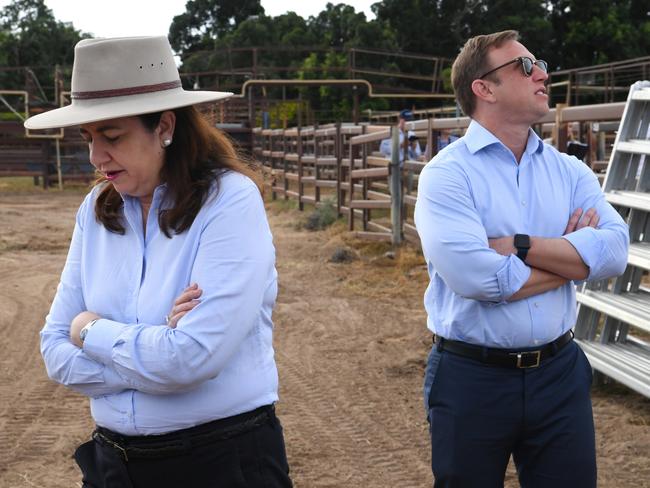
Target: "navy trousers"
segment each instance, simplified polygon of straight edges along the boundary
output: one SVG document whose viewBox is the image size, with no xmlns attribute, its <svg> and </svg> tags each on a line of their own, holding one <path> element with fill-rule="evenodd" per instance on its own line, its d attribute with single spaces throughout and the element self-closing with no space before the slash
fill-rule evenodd
<svg viewBox="0 0 650 488">
<path fill-rule="evenodd" d="M 486 365 L 478 361 L 433 348 L 429 356 L 425 378 L 425 401 L 430 424 L 431 446 L 431 461 L 435 488 L 475 487 L 480 488 L 503 487 L 506 468 L 512 453 L 522 488 L 590 488 L 596 486 L 595 438 L 590 393 L 592 371 L 587 359 L 577 344 L 572 341 L 553 357 L 546 360 L 536 369 L 512 369 Z"/>
</svg>

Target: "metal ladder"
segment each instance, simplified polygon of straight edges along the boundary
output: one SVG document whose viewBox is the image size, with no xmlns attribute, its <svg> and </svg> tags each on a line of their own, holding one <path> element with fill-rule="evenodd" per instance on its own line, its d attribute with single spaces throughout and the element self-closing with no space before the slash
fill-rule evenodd
<svg viewBox="0 0 650 488">
<path fill-rule="evenodd" d="M 650 120 L 650 81 L 640 81 L 631 86 L 603 185 L 603 189 L 607 199 L 623 217 L 629 225 L 631 243 L 626 271 L 618 278 L 586 283 L 577 294 L 579 306 L 577 323 L 575 329 L 576 338 L 596 370 L 622 383 L 645 396 L 650 397 L 650 341 L 635 337 L 634 332 L 639 331 L 646 337 L 650 337 L 650 281 L 647 276 L 650 266 L 650 141 L 648 135 Z"/>
</svg>

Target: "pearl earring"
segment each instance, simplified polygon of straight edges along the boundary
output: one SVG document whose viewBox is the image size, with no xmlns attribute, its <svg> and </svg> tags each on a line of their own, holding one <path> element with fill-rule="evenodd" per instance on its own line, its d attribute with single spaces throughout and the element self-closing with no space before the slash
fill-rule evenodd
<svg viewBox="0 0 650 488">
<path fill-rule="evenodd" d="M 162 142 L 162 146 L 165 147 L 167 147 L 171 145 L 172 141 L 171 139 L 164 139 Z"/>
</svg>

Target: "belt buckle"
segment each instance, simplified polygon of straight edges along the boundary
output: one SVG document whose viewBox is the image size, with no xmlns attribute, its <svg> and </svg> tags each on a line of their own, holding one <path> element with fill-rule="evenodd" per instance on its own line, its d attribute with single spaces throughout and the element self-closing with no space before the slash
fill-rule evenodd
<svg viewBox="0 0 650 488">
<path fill-rule="evenodd" d="M 534 368 L 540 365 L 541 354 L 541 350 L 536 350 L 534 351 L 529 351 L 513 353 L 510 353 L 511 356 L 516 356 L 517 360 L 516 367 L 522 369 Z M 533 361 L 530 365 L 526 359 L 527 358 L 532 358 Z"/>
</svg>

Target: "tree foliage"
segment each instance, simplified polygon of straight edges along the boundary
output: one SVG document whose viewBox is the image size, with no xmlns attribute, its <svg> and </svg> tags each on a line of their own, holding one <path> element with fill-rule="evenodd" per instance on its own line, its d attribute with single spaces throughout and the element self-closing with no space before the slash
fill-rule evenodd
<svg viewBox="0 0 650 488">
<path fill-rule="evenodd" d="M 258 62 L 270 66 L 299 67 L 302 78 L 338 77 L 346 64 L 339 51 L 328 54 L 317 50 L 309 51 L 309 47 L 340 49 L 355 47 L 387 50 L 393 52 L 419 53 L 453 59 L 468 37 L 508 29 L 518 30 L 525 45 L 539 58 L 546 59 L 553 70 L 579 67 L 649 55 L 650 49 L 650 3 L 646 0 L 383 0 L 371 6 L 376 18 L 369 21 L 364 14 L 345 4 L 328 3 L 318 15 L 305 19 L 291 13 L 272 18 L 263 14 L 258 2 L 248 1 L 242 5 L 256 15 L 239 21 L 232 17 L 226 27 L 215 32 L 215 22 L 202 20 L 193 10 L 197 0 L 188 2 L 188 12 L 175 18 L 170 30 L 173 45 L 179 48 L 184 68 L 190 71 L 207 70 L 227 66 L 223 53 L 228 52 L 228 63 L 246 62 L 241 53 L 229 52 L 230 48 L 253 46 L 294 47 L 294 51 L 266 51 Z M 431 63 L 412 58 L 387 55 L 364 60 L 366 69 L 394 72 L 398 71 L 431 76 Z M 330 106 L 336 112 L 345 110 L 350 102 L 339 88 L 323 87 L 316 94 L 314 90 L 300 90 L 316 110 Z M 202 7 L 207 11 L 225 3 L 221 0 L 201 0 Z M 395 87 L 408 87 L 408 83 L 398 77 L 385 81 Z M 189 28 L 182 22 L 191 17 L 199 23 Z M 275 72 L 276 77 L 286 76 L 283 72 Z"/>
<path fill-rule="evenodd" d="M 274 68 L 272 77 L 339 78 L 350 61 L 343 52 L 348 48 L 367 48 L 387 51 L 385 56 L 364 57 L 363 62 L 367 69 L 391 73 L 401 71 L 431 75 L 431 63 L 420 59 L 394 56 L 389 53 L 417 53 L 453 59 L 468 37 L 506 29 L 518 29 L 524 43 L 537 57 L 547 59 L 552 70 L 585 66 L 649 55 L 650 49 L 650 2 L 646 0 L 383 0 L 371 6 L 376 18 L 368 19 L 365 14 L 344 3 L 328 3 L 319 14 L 305 19 L 292 12 L 273 17 L 266 15 L 260 0 L 188 0 L 184 12 L 174 17 L 169 30 L 170 42 L 183 61 L 182 72 L 200 72 L 252 66 Z M 57 21 L 42 0 L 16 0 L 0 11 L 0 66 L 48 66 L 50 79 L 53 64 L 72 65 L 73 45 L 85 35 L 70 24 Z M 330 108 L 339 114 L 348 109 L 351 101 L 342 95 L 345 90 L 324 86 L 320 91 L 303 89 L 304 98 L 317 108 Z M 408 87 L 408 81 L 395 77 L 384 82 L 396 87 Z M 4 88 L 16 73 L 0 71 L 0 83 Z M 258 55 L 244 47 L 261 47 L 266 49 Z M 259 73 L 242 73 L 242 77 L 258 77 Z M 257 56 L 255 64 L 250 56 Z"/>
<path fill-rule="evenodd" d="M 73 61 L 75 44 L 87 35 L 77 30 L 69 23 L 60 22 L 55 19 L 51 10 L 45 5 L 44 0 L 16 0 L 0 11 L 0 67 L 12 67 L 29 66 L 32 72 L 26 72 L 5 70 L 0 72 L 0 87 L 21 89 L 25 84 L 25 76 L 32 83 L 39 83 L 44 87 L 38 93 L 52 99 L 53 89 L 54 64 L 71 65 Z"/>
<path fill-rule="evenodd" d="M 170 27 L 169 35 L 172 46 L 176 52 L 189 52 L 199 49 L 208 49 L 219 39 L 239 27 L 241 23 L 252 16 L 264 14 L 264 9 L 261 5 L 260 0 L 189 0 L 186 4 L 186 11 L 182 14 L 175 17 Z"/>
<path fill-rule="evenodd" d="M 650 52 L 650 3 L 646 0 L 550 0 L 546 3 L 550 13 L 549 17 L 552 27 L 553 36 L 550 40 L 549 58 L 557 68 L 573 68 L 645 56 Z"/>
</svg>

